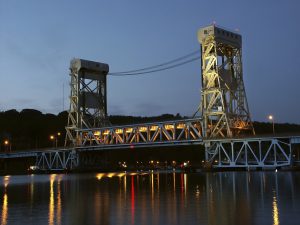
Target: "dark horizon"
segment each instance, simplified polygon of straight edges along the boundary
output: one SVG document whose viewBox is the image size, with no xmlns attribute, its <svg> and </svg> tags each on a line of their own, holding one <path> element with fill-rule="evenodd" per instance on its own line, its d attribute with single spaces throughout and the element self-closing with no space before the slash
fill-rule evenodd
<svg viewBox="0 0 300 225">
<path fill-rule="evenodd" d="M 108 114 L 108 117 L 112 116 L 114 117 L 118 116 L 123 117 L 144 118 L 157 118 L 162 116 L 167 115 L 173 116 L 179 118 L 193 118 L 190 116 L 182 115 L 179 113 L 173 113 L 175 114 L 169 113 L 161 113 L 163 114 L 155 115 L 148 115 L 150 116 L 142 115 L 131 115 L 113 114 Z M 61 111 L 57 113 L 43 112 L 37 109 L 29 108 L 24 108 L 20 110 L 14 109 L 9 109 L 4 111 L 0 111 L 0 115 L 2 113 L 12 112 L 15 111 L 19 113 L 26 112 L 34 111 L 41 114 L 45 115 L 49 115 L 58 116 L 61 114 L 68 113 L 68 110 Z M 275 119 L 274 123 L 277 124 L 283 124 L 300 125 L 300 123 L 281 122 L 277 122 Z M 273 122 L 269 121 L 262 121 L 252 120 L 252 122 L 256 122 L 261 123 L 270 124 Z"/>
</svg>

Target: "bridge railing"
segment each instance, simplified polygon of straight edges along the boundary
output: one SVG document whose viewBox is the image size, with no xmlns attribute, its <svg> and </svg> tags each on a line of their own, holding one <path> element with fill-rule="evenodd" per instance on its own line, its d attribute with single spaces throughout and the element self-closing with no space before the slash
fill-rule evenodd
<svg viewBox="0 0 300 225">
<path fill-rule="evenodd" d="M 172 142 L 177 142 L 198 141 L 202 140 L 202 127 L 200 118 L 194 118 L 192 119 L 178 120 L 161 122 L 138 124 L 119 126 L 106 127 L 100 128 L 88 129 L 84 129 L 78 130 L 79 133 L 78 146 L 89 146 L 112 145 L 149 144 Z"/>
</svg>

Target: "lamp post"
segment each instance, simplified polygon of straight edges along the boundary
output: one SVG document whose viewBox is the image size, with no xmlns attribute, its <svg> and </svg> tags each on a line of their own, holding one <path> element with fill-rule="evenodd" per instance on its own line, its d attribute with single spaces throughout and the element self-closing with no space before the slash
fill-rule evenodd
<svg viewBox="0 0 300 225">
<path fill-rule="evenodd" d="M 274 134 L 275 136 L 275 131 L 274 120 L 274 116 L 273 115 L 269 115 L 268 118 L 272 123 L 273 136 Z"/>
<path fill-rule="evenodd" d="M 50 140 L 53 141 L 53 147 L 56 147 L 57 149 L 58 143 L 58 139 L 61 135 L 60 131 L 59 133 L 58 131 L 56 135 L 50 135 Z"/>
<path fill-rule="evenodd" d="M 6 150 L 11 151 L 11 144 L 9 140 L 7 138 L 5 141 L 4 139 L 5 152 Z"/>
<path fill-rule="evenodd" d="M 55 139 L 56 139 L 54 135 L 50 135 L 50 140 L 53 141 L 53 149 L 55 146 L 55 141 L 56 143 Z"/>
</svg>

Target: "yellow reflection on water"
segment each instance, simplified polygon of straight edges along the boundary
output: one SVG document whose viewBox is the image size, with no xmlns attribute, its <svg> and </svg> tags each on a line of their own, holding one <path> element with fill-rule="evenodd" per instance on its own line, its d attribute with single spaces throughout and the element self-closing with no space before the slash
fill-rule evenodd
<svg viewBox="0 0 300 225">
<path fill-rule="evenodd" d="M 5 193 L 3 199 L 2 211 L 1 218 L 1 225 L 5 225 L 7 224 L 8 210 L 8 198 L 7 193 Z"/>
<path fill-rule="evenodd" d="M 151 175 L 151 189 L 152 203 L 154 199 L 154 176 L 152 172 Z"/>
<path fill-rule="evenodd" d="M 8 212 L 8 202 L 7 187 L 9 183 L 10 179 L 10 176 L 5 176 L 4 179 L 4 191 L 2 207 L 1 218 L 1 225 L 5 225 L 7 224 Z"/>
<path fill-rule="evenodd" d="M 98 173 L 96 176 L 98 180 L 101 180 L 104 175 L 103 173 Z"/>
<path fill-rule="evenodd" d="M 108 172 L 107 177 L 111 178 L 115 176 L 117 174 L 115 173 L 109 173 Z"/>
<path fill-rule="evenodd" d="M 197 185 L 196 188 L 196 199 L 199 199 L 200 197 L 201 191 L 200 193 L 199 185 Z"/>
<path fill-rule="evenodd" d="M 187 175 L 185 172 L 184 177 L 184 190 L 185 196 L 186 198 L 187 190 Z"/>
<path fill-rule="evenodd" d="M 127 176 L 124 176 L 124 187 L 125 199 L 126 201 L 127 187 Z"/>
<path fill-rule="evenodd" d="M 62 209 L 61 204 L 61 189 L 60 185 L 61 181 L 59 178 L 57 185 L 57 209 L 56 213 L 57 223 L 59 225 L 61 224 L 61 207 Z"/>
<path fill-rule="evenodd" d="M 126 173 L 118 173 L 117 176 L 121 178 L 122 177 L 126 175 Z"/>
<path fill-rule="evenodd" d="M 30 202 L 31 208 L 33 204 L 34 190 L 34 181 L 33 176 L 31 176 L 30 191 Z"/>
<path fill-rule="evenodd" d="M 113 172 L 109 173 L 97 173 L 96 176 L 97 179 L 100 180 L 105 177 L 111 178 L 114 177 L 122 177 L 126 175 L 126 172 L 122 172 L 116 173 L 117 172 Z M 131 173 L 128 175 L 136 175 L 136 173 Z"/>
<path fill-rule="evenodd" d="M 175 172 L 173 172 L 173 188 L 174 194 L 176 192 L 176 179 Z M 175 196 L 176 195 L 174 195 L 174 196 Z"/>
<path fill-rule="evenodd" d="M 4 182 L 5 188 L 6 188 L 10 180 L 10 176 L 8 175 L 6 176 L 4 176 Z"/>
<path fill-rule="evenodd" d="M 276 195 L 274 192 L 273 201 L 273 205 L 272 203 L 273 207 L 273 225 L 279 225 L 279 214 L 277 200 Z"/>
<path fill-rule="evenodd" d="M 56 175 L 54 174 L 53 173 L 50 177 L 50 191 L 49 208 L 49 225 L 53 225 L 54 223 L 54 206 L 55 208 L 54 201 L 54 188 L 53 188 Z"/>
<path fill-rule="evenodd" d="M 52 174 L 50 177 L 50 184 L 49 211 L 48 216 L 49 216 L 48 220 L 48 224 L 50 225 L 57 224 L 61 224 L 61 212 L 62 208 L 61 193 L 61 182 L 62 176 L 57 176 L 56 174 Z M 56 196 L 55 194 L 55 190 L 54 185 L 55 187 L 55 181 L 57 181 L 56 192 Z"/>
</svg>

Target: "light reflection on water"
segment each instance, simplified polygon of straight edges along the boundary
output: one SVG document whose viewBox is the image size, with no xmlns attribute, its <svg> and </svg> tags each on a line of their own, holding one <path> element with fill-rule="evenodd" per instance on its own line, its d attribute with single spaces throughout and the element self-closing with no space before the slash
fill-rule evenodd
<svg viewBox="0 0 300 225">
<path fill-rule="evenodd" d="M 275 225 L 279 225 L 279 216 L 278 207 L 276 194 L 274 191 L 273 202 L 273 224 Z"/>
<path fill-rule="evenodd" d="M 50 186 L 49 201 L 49 205 L 48 224 L 50 225 L 59 224 L 57 225 L 61 224 L 61 212 L 62 208 L 61 201 L 61 183 L 62 175 L 59 175 L 54 174 L 50 175 Z"/>
<path fill-rule="evenodd" d="M 21 222 L 25 224 L 125 224 L 261 224 L 293 224 L 300 219 L 300 191 L 298 187 L 300 183 L 300 172 L 233 172 L 211 173 L 159 173 L 155 172 L 141 173 L 119 172 L 121 173 L 75 174 L 65 175 L 61 174 L 24 176 L 10 176 L 0 177 L 1 224 L 13 224 Z"/>
<path fill-rule="evenodd" d="M 9 183 L 10 179 L 10 176 L 5 176 L 3 179 L 4 190 L 3 197 L 2 207 L 1 220 L 1 225 L 5 225 L 7 224 L 8 214 L 8 202 L 7 187 Z"/>
</svg>

